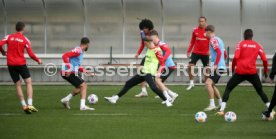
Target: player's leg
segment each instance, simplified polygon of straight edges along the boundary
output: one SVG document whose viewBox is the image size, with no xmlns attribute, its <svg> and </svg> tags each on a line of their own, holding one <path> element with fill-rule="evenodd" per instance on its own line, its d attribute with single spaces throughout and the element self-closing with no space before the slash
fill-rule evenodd
<svg viewBox="0 0 276 139">
<path fill-rule="evenodd" d="M 264 103 L 265 103 L 266 107 L 269 107 L 270 103 L 268 98 L 266 94 L 264 93 L 261 81 L 258 75 L 259 74 L 255 74 L 255 75 L 248 76 L 247 79 L 254 87 L 258 94 L 261 98 Z"/>
<path fill-rule="evenodd" d="M 201 54 L 200 58 L 204 68 L 203 69 L 205 72 L 205 76 L 204 74 L 205 78 L 205 82 L 209 76 L 210 72 L 209 63 L 209 56 L 207 55 L 208 56 L 202 55 Z"/>
<path fill-rule="evenodd" d="M 170 97 L 168 93 L 167 88 L 163 83 L 161 79 L 162 78 L 156 77 L 155 78 L 155 82 L 157 86 L 163 93 L 166 98 L 171 101 L 172 98 Z"/>
<path fill-rule="evenodd" d="M 218 113 L 216 114 L 220 115 L 224 115 L 224 111 L 226 107 L 226 104 L 229 98 L 231 91 L 239 84 L 243 81 L 245 80 L 243 76 L 236 74 L 234 74 L 230 80 L 229 80 L 227 84 L 222 98 L 222 102 L 221 107 Z"/>
<path fill-rule="evenodd" d="M 218 101 L 219 107 L 221 107 L 222 101 L 222 99 L 219 91 L 217 87 L 216 86 L 216 85 L 213 86 L 215 97 L 216 97 Z"/>
<path fill-rule="evenodd" d="M 87 85 L 83 80 L 82 82 L 79 86 L 80 90 L 80 98 L 81 96 L 80 105 L 80 110 L 96 110 L 93 108 L 91 108 L 86 105 L 86 101 L 87 89 Z"/>
<path fill-rule="evenodd" d="M 147 74 L 144 76 L 144 78 L 149 85 L 152 91 L 158 95 L 163 101 L 166 105 L 168 107 L 172 106 L 173 105 L 169 102 L 160 89 L 158 89 L 155 82 L 154 83 L 155 77 L 151 76 L 153 75 Z"/>
<path fill-rule="evenodd" d="M 205 85 L 207 89 L 210 101 L 209 106 L 204 109 L 204 111 L 211 111 L 216 109 L 214 97 L 215 91 L 213 87 L 214 83 L 212 79 L 208 78 L 205 83 Z"/>
<path fill-rule="evenodd" d="M 106 100 L 113 104 L 115 104 L 118 100 L 121 97 L 127 93 L 129 89 L 130 89 L 136 85 L 138 85 L 140 83 L 145 81 L 142 75 L 141 75 L 138 74 L 134 76 L 126 82 L 124 86 L 118 94 L 111 97 L 104 97 Z"/>
<path fill-rule="evenodd" d="M 143 97 L 147 97 L 148 95 L 146 88 L 146 82 L 143 82 L 139 85 L 141 85 L 141 92 L 138 94 L 134 96 L 138 98 Z M 140 65 L 143 66 L 145 61 L 145 57 L 144 57 L 141 62 Z"/>
<path fill-rule="evenodd" d="M 30 112 L 38 112 L 38 111 L 33 105 L 33 90 L 31 76 L 29 70 L 25 64 L 24 66 L 20 66 L 19 73 L 24 80 L 25 84 L 26 84 L 27 92 L 28 99 L 27 100 L 28 104 L 28 108 L 32 111 Z"/>
<path fill-rule="evenodd" d="M 263 113 L 267 118 L 268 120 L 272 120 L 274 118 L 270 118 L 271 112 L 273 112 L 273 109 L 276 105 L 276 84 L 275 86 L 274 93 L 271 100 L 270 104 L 266 112 L 265 110 Z M 275 115 L 275 111 L 274 114 L 272 115 Z"/>
<path fill-rule="evenodd" d="M 166 69 L 162 75 L 160 77 L 162 81 L 163 85 L 164 83 L 167 79 L 175 70 L 175 68 L 169 68 L 171 67 L 167 68 Z M 174 102 L 177 98 L 179 95 L 168 88 L 166 87 L 167 92 L 168 94 L 171 98 L 171 103 L 175 103 Z"/>
<path fill-rule="evenodd" d="M 194 75 L 193 77 L 194 73 L 194 67 L 199 59 L 200 58 L 197 54 L 193 53 L 192 53 L 190 61 L 188 67 L 189 80 L 190 79 L 189 85 L 186 89 L 186 90 L 190 90 L 195 86 L 194 83 Z"/>
<path fill-rule="evenodd" d="M 16 92 L 18 97 L 20 101 L 24 111 L 25 111 L 26 114 L 31 114 L 31 112 L 28 107 L 24 98 L 24 96 L 21 85 L 20 76 L 19 72 L 18 71 L 18 67 L 16 66 L 8 66 L 8 69 L 11 77 L 14 83 L 16 88 Z"/>
</svg>

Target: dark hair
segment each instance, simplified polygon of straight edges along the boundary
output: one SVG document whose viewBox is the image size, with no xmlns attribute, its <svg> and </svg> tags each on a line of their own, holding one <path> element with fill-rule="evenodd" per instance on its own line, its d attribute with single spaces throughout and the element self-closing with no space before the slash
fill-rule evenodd
<svg viewBox="0 0 276 139">
<path fill-rule="evenodd" d="M 81 40 L 81 44 L 85 44 L 84 45 L 89 43 L 90 41 L 87 37 L 83 37 Z"/>
<path fill-rule="evenodd" d="M 253 37 L 253 30 L 251 29 L 246 29 L 244 32 L 244 39 L 247 40 L 251 40 Z"/>
<path fill-rule="evenodd" d="M 151 20 L 147 19 L 143 19 L 139 24 L 139 29 L 142 30 L 145 28 L 149 28 L 147 29 L 152 30 L 154 27 L 153 22 Z"/>
<path fill-rule="evenodd" d="M 149 34 L 149 36 L 153 36 L 154 35 L 158 36 L 158 32 L 155 30 L 151 30 Z"/>
<path fill-rule="evenodd" d="M 205 31 L 215 32 L 215 27 L 212 25 L 208 25 L 205 29 Z"/>
<path fill-rule="evenodd" d="M 200 16 L 202 17 L 199 17 L 199 19 L 205 19 L 203 20 L 207 21 L 207 18 L 204 16 Z"/>
<path fill-rule="evenodd" d="M 16 27 L 15 27 L 17 32 L 23 31 L 24 27 L 25 29 L 25 24 L 22 22 L 20 21 L 16 23 Z"/>
</svg>

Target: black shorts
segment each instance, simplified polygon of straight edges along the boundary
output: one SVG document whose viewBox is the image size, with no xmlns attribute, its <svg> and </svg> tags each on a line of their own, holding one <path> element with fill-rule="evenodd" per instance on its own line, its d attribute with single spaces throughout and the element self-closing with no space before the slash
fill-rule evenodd
<svg viewBox="0 0 276 139">
<path fill-rule="evenodd" d="M 217 69 L 219 70 L 214 71 L 214 73 L 211 73 L 209 77 L 214 83 L 214 84 L 218 83 L 219 80 L 222 74 L 226 73 L 228 71 L 221 69 Z"/>
<path fill-rule="evenodd" d="M 30 77 L 31 77 L 30 74 L 29 70 L 26 65 L 21 65 L 23 66 L 8 66 L 8 69 L 11 77 L 14 83 L 18 82 L 20 80 L 20 76 L 24 79 L 26 79 Z"/>
<path fill-rule="evenodd" d="M 172 74 L 175 69 L 171 68 L 165 68 L 165 69 L 161 75 L 160 77 L 163 83 L 170 75 L 171 75 L 171 72 Z"/>
<path fill-rule="evenodd" d="M 144 57 L 141 62 L 140 65 L 143 66 L 145 61 L 145 58 L 147 57 Z"/>
<path fill-rule="evenodd" d="M 70 76 L 69 77 L 63 76 L 61 77 L 70 83 L 77 88 L 79 88 L 82 83 L 84 83 L 84 80 L 80 77 L 79 76 L 74 74 L 70 74 Z"/>
<path fill-rule="evenodd" d="M 203 55 L 192 53 L 191 58 L 189 64 L 192 64 L 196 65 L 197 61 L 200 59 L 204 67 L 209 66 L 209 56 L 207 55 Z"/>
</svg>

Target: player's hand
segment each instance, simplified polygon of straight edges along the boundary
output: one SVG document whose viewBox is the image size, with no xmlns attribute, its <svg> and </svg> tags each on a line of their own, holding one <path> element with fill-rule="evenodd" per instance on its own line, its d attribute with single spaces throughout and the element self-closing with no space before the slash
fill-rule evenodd
<svg viewBox="0 0 276 139">
<path fill-rule="evenodd" d="M 6 56 L 6 51 L 1 51 L 2 55 L 2 56 Z"/>
<path fill-rule="evenodd" d="M 190 52 L 186 52 L 188 53 L 186 54 L 189 59 L 190 57 Z"/>
<path fill-rule="evenodd" d="M 42 60 L 40 58 L 37 63 L 40 65 L 42 64 Z"/>
<path fill-rule="evenodd" d="M 139 55 L 140 54 L 136 54 L 135 57 L 135 59 L 138 59 Z"/>
<path fill-rule="evenodd" d="M 217 65 L 214 65 L 213 68 L 214 71 L 216 71 L 218 67 Z"/>
</svg>

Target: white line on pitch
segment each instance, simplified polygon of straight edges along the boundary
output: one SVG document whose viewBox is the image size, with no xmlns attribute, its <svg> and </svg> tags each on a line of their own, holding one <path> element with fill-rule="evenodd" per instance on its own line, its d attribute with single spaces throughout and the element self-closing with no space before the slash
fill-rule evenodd
<svg viewBox="0 0 276 139">
<path fill-rule="evenodd" d="M 0 113 L 0 116 L 12 116 L 23 115 L 21 113 Z"/>
<path fill-rule="evenodd" d="M 94 114 L 90 113 L 92 114 L 84 113 L 77 113 L 79 114 L 74 114 L 72 115 L 81 116 L 128 116 L 131 114 L 117 113 L 113 113 L 115 114 L 109 113 L 111 114 L 105 113 L 92 113 Z"/>
</svg>

